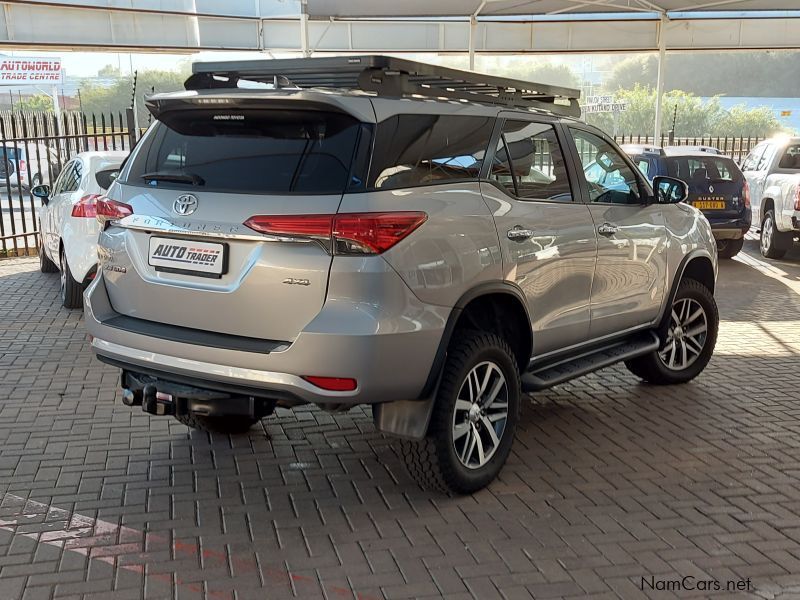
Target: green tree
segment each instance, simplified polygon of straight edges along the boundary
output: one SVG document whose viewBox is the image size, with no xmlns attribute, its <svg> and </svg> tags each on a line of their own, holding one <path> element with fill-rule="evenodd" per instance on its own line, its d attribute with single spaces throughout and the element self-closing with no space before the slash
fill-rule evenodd
<svg viewBox="0 0 800 600">
<path fill-rule="evenodd" d="M 23 97 L 23 99 L 14 103 L 14 110 L 22 112 L 51 112 L 53 109 L 53 100 L 49 95 L 45 94 L 30 95 L 32 96 Z"/>
<path fill-rule="evenodd" d="M 766 136 L 781 131 L 781 125 L 768 107 L 749 110 L 742 105 L 728 111 L 722 108 L 717 98 L 705 102 L 693 94 L 678 90 L 674 90 L 664 95 L 664 117 L 663 134 L 671 129 L 673 114 L 676 118 L 675 125 L 675 135 L 679 137 L 723 136 Z M 616 130 L 619 134 L 652 135 L 655 118 L 655 104 L 656 94 L 653 88 L 637 84 L 632 89 L 618 90 L 615 95 L 616 100 L 627 104 L 627 110 L 619 114 Z M 586 121 L 610 132 L 614 131 L 614 115 L 587 113 Z"/>
<path fill-rule="evenodd" d="M 81 86 L 81 97 L 83 110 L 87 115 L 114 114 L 115 116 L 131 106 L 133 78 L 129 76 L 118 78 L 118 80 L 108 88 L 90 80 L 85 80 Z M 149 114 L 144 103 L 144 98 L 152 93 L 178 91 L 184 89 L 183 84 L 188 75 L 187 65 L 183 64 L 180 71 L 147 70 L 138 72 L 136 97 L 140 125 L 144 126 L 148 122 Z"/>
</svg>

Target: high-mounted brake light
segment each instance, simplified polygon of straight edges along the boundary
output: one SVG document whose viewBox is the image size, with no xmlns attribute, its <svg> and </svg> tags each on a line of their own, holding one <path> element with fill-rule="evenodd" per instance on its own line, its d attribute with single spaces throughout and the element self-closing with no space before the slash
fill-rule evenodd
<svg viewBox="0 0 800 600">
<path fill-rule="evenodd" d="M 121 219 L 125 217 L 133 214 L 133 209 L 130 205 L 110 199 L 104 196 L 98 196 L 96 199 L 96 213 L 97 219 L 102 225 L 109 221 Z"/>
<path fill-rule="evenodd" d="M 743 187 L 743 200 L 745 208 L 750 208 L 751 206 L 750 188 L 748 183 L 745 179 Z"/>
<path fill-rule="evenodd" d="M 85 218 L 97 218 L 96 201 L 100 196 L 96 194 L 90 194 L 82 197 L 78 202 L 73 205 L 71 213 L 72 217 Z"/>
<path fill-rule="evenodd" d="M 381 254 L 406 237 L 427 220 L 427 214 L 423 212 L 401 212 L 359 213 L 341 213 L 333 215 L 280 215 L 272 216 L 258 215 L 252 217 L 243 223 L 253 230 L 277 237 L 315 239 L 326 243 L 326 249 L 336 254 L 345 255 Z"/>
<path fill-rule="evenodd" d="M 357 380 L 350 378 L 324 377 L 318 376 L 303 376 L 303 379 L 322 389 L 329 391 L 354 391 L 357 387 Z"/>
</svg>

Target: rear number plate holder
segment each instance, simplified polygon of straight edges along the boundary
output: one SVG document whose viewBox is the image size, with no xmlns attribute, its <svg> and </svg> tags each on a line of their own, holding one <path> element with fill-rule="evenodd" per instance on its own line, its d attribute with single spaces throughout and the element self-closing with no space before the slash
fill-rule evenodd
<svg viewBox="0 0 800 600">
<path fill-rule="evenodd" d="M 220 278 L 227 272 L 228 252 L 228 245 L 223 243 L 160 237 L 154 237 L 149 239 L 148 264 L 158 271 L 190 275 L 211 278 Z"/>
</svg>

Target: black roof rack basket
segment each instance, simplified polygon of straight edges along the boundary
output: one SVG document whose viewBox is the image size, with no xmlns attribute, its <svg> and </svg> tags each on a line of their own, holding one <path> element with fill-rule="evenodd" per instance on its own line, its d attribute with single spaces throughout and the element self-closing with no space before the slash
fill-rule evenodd
<svg viewBox="0 0 800 600">
<path fill-rule="evenodd" d="M 381 55 L 341 56 L 314 58 L 248 60 L 193 63 L 193 73 L 185 83 L 186 89 L 235 88 L 240 80 L 271 84 L 277 87 L 297 86 L 301 88 L 320 87 L 361 90 L 383 96 L 419 96 L 534 109 L 563 116 L 580 117 L 579 90 L 477 73 Z"/>
</svg>

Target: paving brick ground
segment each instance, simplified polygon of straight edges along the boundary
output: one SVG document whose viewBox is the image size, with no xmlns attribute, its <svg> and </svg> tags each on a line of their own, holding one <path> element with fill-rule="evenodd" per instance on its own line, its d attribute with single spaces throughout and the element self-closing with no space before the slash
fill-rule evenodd
<svg viewBox="0 0 800 600">
<path fill-rule="evenodd" d="M 253 598 L 541 598 L 800 597 L 800 252 L 781 262 L 760 259 L 751 240 L 745 256 L 722 266 L 718 296 L 723 321 L 717 353 L 703 377 L 683 387 L 657 388 L 641 384 L 623 368 L 612 368 L 526 400 L 513 455 L 497 483 L 472 497 L 450 498 L 421 491 L 409 480 L 386 438 L 376 432 L 366 410 L 333 416 L 315 409 L 281 411 L 244 437 L 211 436 L 191 431 L 171 419 L 153 418 L 118 402 L 116 371 L 95 361 L 88 350 L 80 312 L 59 308 L 56 276 L 39 274 L 35 258 L 0 261 L 0 598 L 48 599 Z M 723 585 L 749 579 L 750 592 L 652 590 L 684 577 L 689 584 L 711 579 Z M 65 542 L 66 531 L 89 531 L 89 536 Z"/>
</svg>

